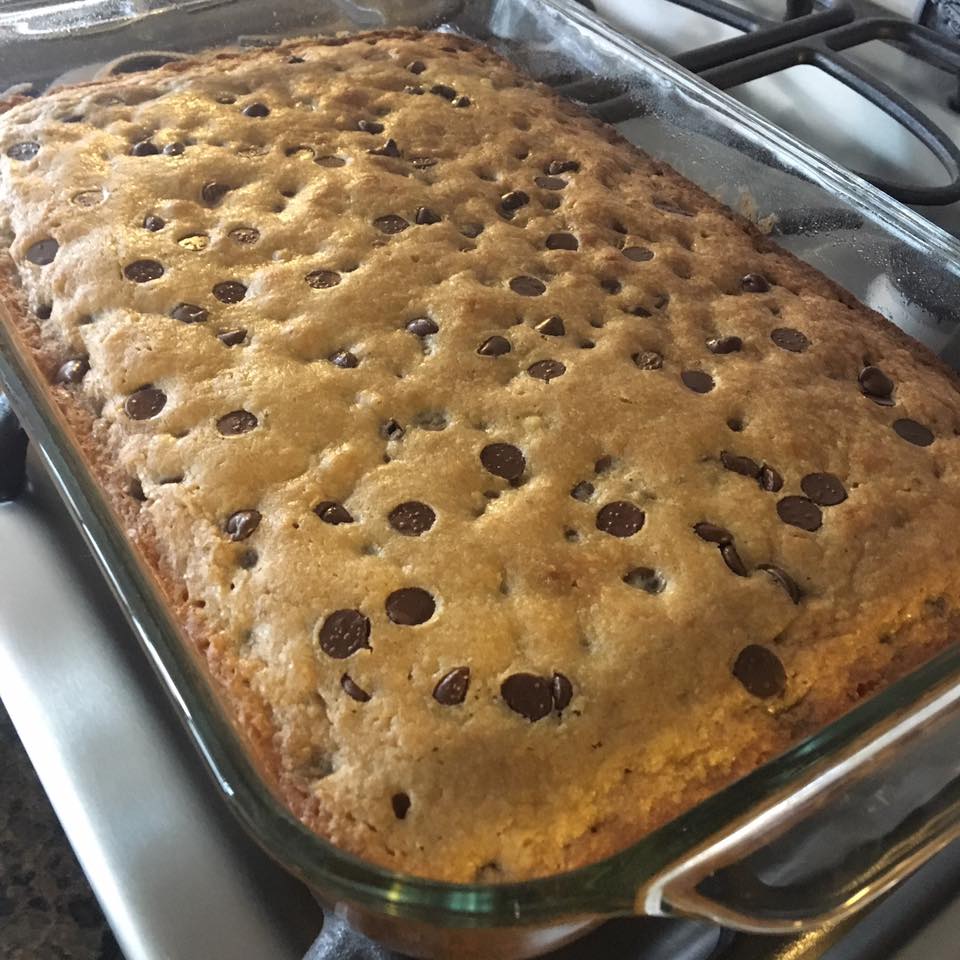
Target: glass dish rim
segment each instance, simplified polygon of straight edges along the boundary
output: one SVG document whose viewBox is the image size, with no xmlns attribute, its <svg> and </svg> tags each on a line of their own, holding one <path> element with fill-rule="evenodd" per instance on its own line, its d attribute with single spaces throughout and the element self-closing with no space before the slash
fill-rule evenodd
<svg viewBox="0 0 960 960">
<path fill-rule="evenodd" d="M 258 772 L 157 587 L 97 483 L 37 367 L 9 323 L 0 323 L 0 375 L 12 404 L 30 434 L 141 643 L 231 810 L 269 854 L 315 889 L 394 917 L 453 927 L 514 926 L 568 917 L 634 913 L 637 891 L 658 873 L 814 768 L 843 757 L 843 750 L 878 726 L 916 705 L 938 685 L 960 682 L 960 648 L 947 651 L 783 753 L 656 830 L 610 856 L 566 872 L 511 883 L 448 883 L 400 873 L 362 860 L 333 845 L 298 821 Z M 556 15 L 611 44 L 729 122 L 774 145 L 815 182 L 873 218 L 879 216 L 960 276 L 960 241 L 758 115 L 663 56 L 619 34 L 571 0 L 535 0 Z"/>
</svg>

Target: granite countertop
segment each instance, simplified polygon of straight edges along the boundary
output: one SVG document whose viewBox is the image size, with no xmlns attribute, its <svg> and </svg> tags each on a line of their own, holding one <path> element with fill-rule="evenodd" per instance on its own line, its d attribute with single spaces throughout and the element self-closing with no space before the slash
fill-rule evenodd
<svg viewBox="0 0 960 960">
<path fill-rule="evenodd" d="M 5 710 L 0 703 L 0 941 L 3 960 L 123 960 L 122 955 Z"/>
</svg>

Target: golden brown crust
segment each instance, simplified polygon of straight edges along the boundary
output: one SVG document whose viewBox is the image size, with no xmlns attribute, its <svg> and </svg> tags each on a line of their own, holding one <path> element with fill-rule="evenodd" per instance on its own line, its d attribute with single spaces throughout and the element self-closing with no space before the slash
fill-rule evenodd
<svg viewBox="0 0 960 960">
<path fill-rule="evenodd" d="M 691 184 L 484 49 L 457 38 L 398 31 L 178 62 L 144 76 L 95 82 L 17 106 L 0 118 L 0 155 L 29 135 L 44 145 L 35 158 L 0 160 L 0 225 L 9 242 L 11 270 L 0 296 L 49 379 L 68 356 L 90 357 L 83 385 L 51 388 L 93 468 L 268 774 L 303 821 L 345 848 L 389 867 L 451 880 L 518 878 L 555 872 L 616 851 L 836 716 L 949 643 L 960 593 L 960 548 L 938 536 L 960 522 L 957 381 L 931 354 Z M 842 483 L 845 500 L 821 506 L 815 532 L 782 522 L 777 504 L 821 472 Z M 371 625 L 370 641 L 342 659 L 322 628 L 335 610 L 357 610 Z M 398 623 L 384 598 L 410 586 L 430 589 L 434 614 L 417 627 Z M 437 521 L 422 537 L 400 536 L 386 517 L 405 500 L 429 501 Z M 515 484 L 485 469 L 481 449 L 505 441 L 523 451 L 525 471 Z M 893 407 L 864 397 L 856 378 L 869 361 L 894 379 Z M 133 420 L 126 399 L 148 383 L 164 391 L 157 415 Z M 434 698 L 438 680 L 469 665 L 469 686 L 458 706 Z M 226 440 L 216 424 L 232 409 L 255 411 L 255 429 Z M 910 445 L 892 427 L 907 416 L 933 431 L 931 446 Z M 181 155 L 130 157 L 132 143 L 185 141 Z M 257 509 L 256 529 L 233 543 L 227 521 L 234 511 Z M 730 531 L 736 553 L 692 531 L 704 520 Z M 243 280 L 250 295 L 235 303 L 210 295 L 215 283 Z M 313 512 L 322 501 L 340 501 L 355 523 L 332 523 Z M 170 316 L 179 300 L 204 306 L 206 320 L 188 324 Z M 761 490 L 749 464 L 775 466 L 783 489 Z M 50 236 L 60 244 L 52 263 L 30 263 L 32 246 Z M 332 168 L 297 156 L 298 143 L 347 161 Z M 138 283 L 120 272 L 141 259 L 164 268 Z M 491 335 L 511 342 L 508 355 L 477 355 Z M 339 272 L 333 288 L 303 283 L 317 268 Z M 501 685 L 525 673 L 541 680 L 516 696 Z M 77 191 L 101 192 L 95 212 L 71 202 Z M 707 340 L 740 337 L 735 353 L 712 352 Z M 215 334 L 243 326 L 248 336 L 229 348 Z M 232 241 L 230 230 L 258 227 L 253 245 Z M 439 329 L 417 336 L 405 327 L 424 316 Z M 548 243 L 555 233 L 578 237 L 577 251 Z M 539 278 L 527 294 L 507 283 L 520 275 Z M 211 199 L 200 188 L 218 181 L 235 189 Z M 328 362 L 337 349 L 350 350 L 358 366 Z M 143 483 L 144 504 L 129 497 L 130 477 Z M 163 219 L 156 233 L 142 227 L 145 214 Z M 60 112 L 81 112 L 81 123 L 63 125 Z M 49 319 L 28 310 L 51 302 Z M 577 169 L 545 169 L 562 158 Z"/>
</svg>

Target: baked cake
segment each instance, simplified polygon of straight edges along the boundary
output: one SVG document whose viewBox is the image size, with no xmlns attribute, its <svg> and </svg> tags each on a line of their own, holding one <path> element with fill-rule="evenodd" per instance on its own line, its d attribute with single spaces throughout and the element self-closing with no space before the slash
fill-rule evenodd
<svg viewBox="0 0 960 960">
<path fill-rule="evenodd" d="M 266 775 L 305 824 L 344 849 L 396 870 L 454 881 L 522 879 L 575 867 L 620 849 L 843 712 L 949 643 L 960 589 L 960 400 L 954 380 L 919 345 L 685 180 L 484 48 L 459 37 L 403 31 L 304 41 L 264 50 L 216 53 L 11 104 L 0 120 L 0 233 L 8 255 L 3 299 L 131 536 L 151 565 Z"/>
</svg>

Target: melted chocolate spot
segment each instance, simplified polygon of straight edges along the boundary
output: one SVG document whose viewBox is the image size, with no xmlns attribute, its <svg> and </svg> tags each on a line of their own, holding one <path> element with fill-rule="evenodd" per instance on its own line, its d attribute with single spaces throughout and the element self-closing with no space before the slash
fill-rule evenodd
<svg viewBox="0 0 960 960">
<path fill-rule="evenodd" d="M 822 515 L 818 506 L 813 502 L 805 497 L 795 496 L 788 496 L 781 499 L 777 505 L 777 511 L 780 518 L 783 522 L 792 525 L 809 532 L 813 532 L 819 529 L 822 524 Z"/>
<path fill-rule="evenodd" d="M 715 543 L 723 546 L 733 542 L 733 536 L 729 531 L 715 524 L 706 521 L 696 523 L 693 528 L 696 535 L 706 542 Z"/>
<path fill-rule="evenodd" d="M 703 371 L 697 370 L 686 370 L 680 373 L 681 379 L 685 386 L 692 391 L 699 394 L 706 394 L 713 390 L 715 384 L 711 375 Z"/>
<path fill-rule="evenodd" d="M 533 363 L 527 370 L 528 374 L 533 378 L 548 382 L 561 376 L 566 372 L 566 367 L 562 362 L 551 359 L 547 359 Z"/>
<path fill-rule="evenodd" d="M 430 92 L 447 100 L 452 101 L 457 95 L 456 90 L 448 85 L 442 84 L 435 84 L 430 88 Z"/>
<path fill-rule="evenodd" d="M 369 693 L 364 690 L 352 679 L 348 673 L 344 673 L 341 678 L 341 686 L 345 693 L 357 702 L 368 702 L 371 698 Z"/>
<path fill-rule="evenodd" d="M 493 475 L 509 480 L 517 479 L 523 474 L 526 464 L 524 455 L 516 446 L 505 443 L 494 443 L 484 447 L 480 454 L 480 459 L 484 468 Z"/>
<path fill-rule="evenodd" d="M 501 685 L 501 696 L 508 707 L 531 722 L 535 722 L 545 717 L 552 711 L 554 702 L 551 679 L 523 672 L 508 676 Z"/>
<path fill-rule="evenodd" d="M 742 349 L 742 341 L 740 337 L 729 335 L 712 338 L 706 341 L 707 348 L 713 353 L 723 355 L 738 352 Z"/>
<path fill-rule="evenodd" d="M 436 519 L 436 515 L 433 509 L 426 504 L 418 501 L 406 501 L 393 508 L 388 516 L 389 523 L 398 532 L 407 536 L 418 536 L 430 530 Z"/>
<path fill-rule="evenodd" d="M 651 260 L 654 256 L 654 252 L 645 247 L 639 246 L 624 247 L 621 254 L 628 259 L 635 262 L 642 262 Z"/>
<path fill-rule="evenodd" d="M 537 278 L 526 275 L 513 277 L 509 282 L 510 289 L 514 292 L 522 296 L 532 297 L 542 295 L 546 290 L 545 284 Z"/>
<path fill-rule="evenodd" d="M 893 423 L 893 430 L 903 439 L 912 444 L 919 446 L 928 446 L 934 442 L 934 435 L 929 428 L 911 419 L 899 419 Z"/>
<path fill-rule="evenodd" d="M 139 421 L 149 419 L 159 414 L 166 404 L 167 398 L 165 393 L 158 388 L 151 386 L 146 386 L 139 389 L 127 397 L 123 408 L 130 419 Z"/>
<path fill-rule="evenodd" d="M 464 702 L 469 687 L 470 677 L 470 667 L 462 666 L 452 670 L 442 677 L 436 685 L 433 691 L 433 698 L 440 704 L 446 706 L 460 705 Z"/>
<path fill-rule="evenodd" d="M 409 223 L 403 218 L 393 214 L 389 214 L 375 219 L 372 224 L 380 231 L 389 235 L 396 234 L 401 232 L 409 227 Z"/>
<path fill-rule="evenodd" d="M 399 820 L 405 820 L 411 806 L 411 801 L 409 797 L 406 793 L 401 792 L 394 794 L 391 798 L 391 804 L 395 817 Z"/>
<path fill-rule="evenodd" d="M 436 607 L 434 599 L 430 593 L 418 587 L 411 587 L 397 590 L 388 595 L 386 600 L 385 607 L 388 618 L 397 625 L 419 625 L 425 623 L 433 617 Z"/>
<path fill-rule="evenodd" d="M 354 519 L 348 510 L 340 503 L 333 501 L 322 501 L 314 507 L 315 514 L 324 522 L 331 525 L 349 524 L 354 522 Z"/>
<path fill-rule="evenodd" d="M 557 250 L 567 250 L 576 251 L 579 247 L 579 242 L 576 237 L 572 234 L 564 232 L 551 233 L 546 239 L 545 243 L 546 249 Z"/>
<path fill-rule="evenodd" d="M 720 456 L 721 462 L 724 468 L 747 477 L 756 478 L 760 475 L 761 467 L 754 461 L 750 458 L 733 454 L 726 451 L 722 451 Z"/>
<path fill-rule="evenodd" d="M 51 238 L 45 238 L 31 245 L 27 250 L 25 256 L 28 261 L 36 265 L 42 266 L 51 264 L 58 253 L 59 245 L 55 239 Z M 152 263 L 152 261 L 139 261 L 139 263 Z M 162 275 L 162 267 L 160 271 Z"/>
<path fill-rule="evenodd" d="M 847 499 L 847 493 L 842 482 L 835 475 L 828 473 L 812 473 L 803 477 L 801 481 L 801 488 L 806 496 L 815 503 L 821 506 L 831 506 L 839 504 Z"/>
<path fill-rule="evenodd" d="M 767 648 L 756 644 L 750 644 L 741 651 L 733 665 L 733 674 L 751 695 L 765 699 L 782 694 L 786 686 L 786 674 L 782 663 L 777 655 Z"/>
<path fill-rule="evenodd" d="M 256 509 L 248 509 L 235 512 L 227 519 L 224 529 L 231 540 L 237 542 L 245 540 L 255 532 L 261 520 L 261 515 Z"/>
<path fill-rule="evenodd" d="M 552 176 L 539 176 L 535 178 L 535 183 L 539 188 L 552 191 L 558 191 L 564 189 L 568 185 L 566 181 L 558 177 Z"/>
<path fill-rule="evenodd" d="M 224 436 L 234 436 L 243 434 L 252 430 L 258 426 L 258 418 L 247 410 L 239 409 L 230 412 L 219 418 L 216 423 L 219 433 Z"/>
<path fill-rule="evenodd" d="M 330 614 L 324 621 L 319 631 L 319 646 L 324 653 L 335 659 L 346 659 L 361 649 L 370 647 L 369 640 L 371 627 L 369 619 L 358 610 L 352 609 L 340 609 Z"/>
<path fill-rule="evenodd" d="M 662 576 L 654 569 L 647 567 L 637 567 L 628 571 L 623 577 L 623 582 L 630 586 L 644 591 L 651 594 L 659 594 L 664 590 L 666 585 Z"/>
<path fill-rule="evenodd" d="M 780 348 L 790 352 L 801 353 L 806 351 L 810 345 L 809 339 L 800 331 L 793 328 L 776 328 L 771 333 L 771 340 Z"/>
<path fill-rule="evenodd" d="M 212 291 L 217 300 L 225 304 L 234 304 L 240 302 L 245 298 L 247 292 L 247 288 L 242 282 L 230 280 L 231 281 L 222 281 L 214 285 Z"/>
<path fill-rule="evenodd" d="M 580 481 L 571 489 L 570 494 L 574 499 L 582 502 L 586 502 L 593 496 L 595 488 L 589 481 Z"/>
<path fill-rule="evenodd" d="M 645 513 L 634 504 L 626 500 L 612 501 L 604 506 L 597 512 L 596 523 L 597 529 L 620 538 L 631 537 L 642 529 L 645 521 Z"/>
<path fill-rule="evenodd" d="M 865 366 L 859 375 L 858 381 L 863 394 L 881 405 L 891 405 L 893 392 L 895 385 L 892 379 L 876 366 Z"/>
<path fill-rule="evenodd" d="M 341 282 L 341 276 L 338 272 L 324 269 L 320 269 L 311 272 L 305 275 L 304 279 L 309 286 L 315 289 L 324 289 L 333 287 Z"/>
</svg>

